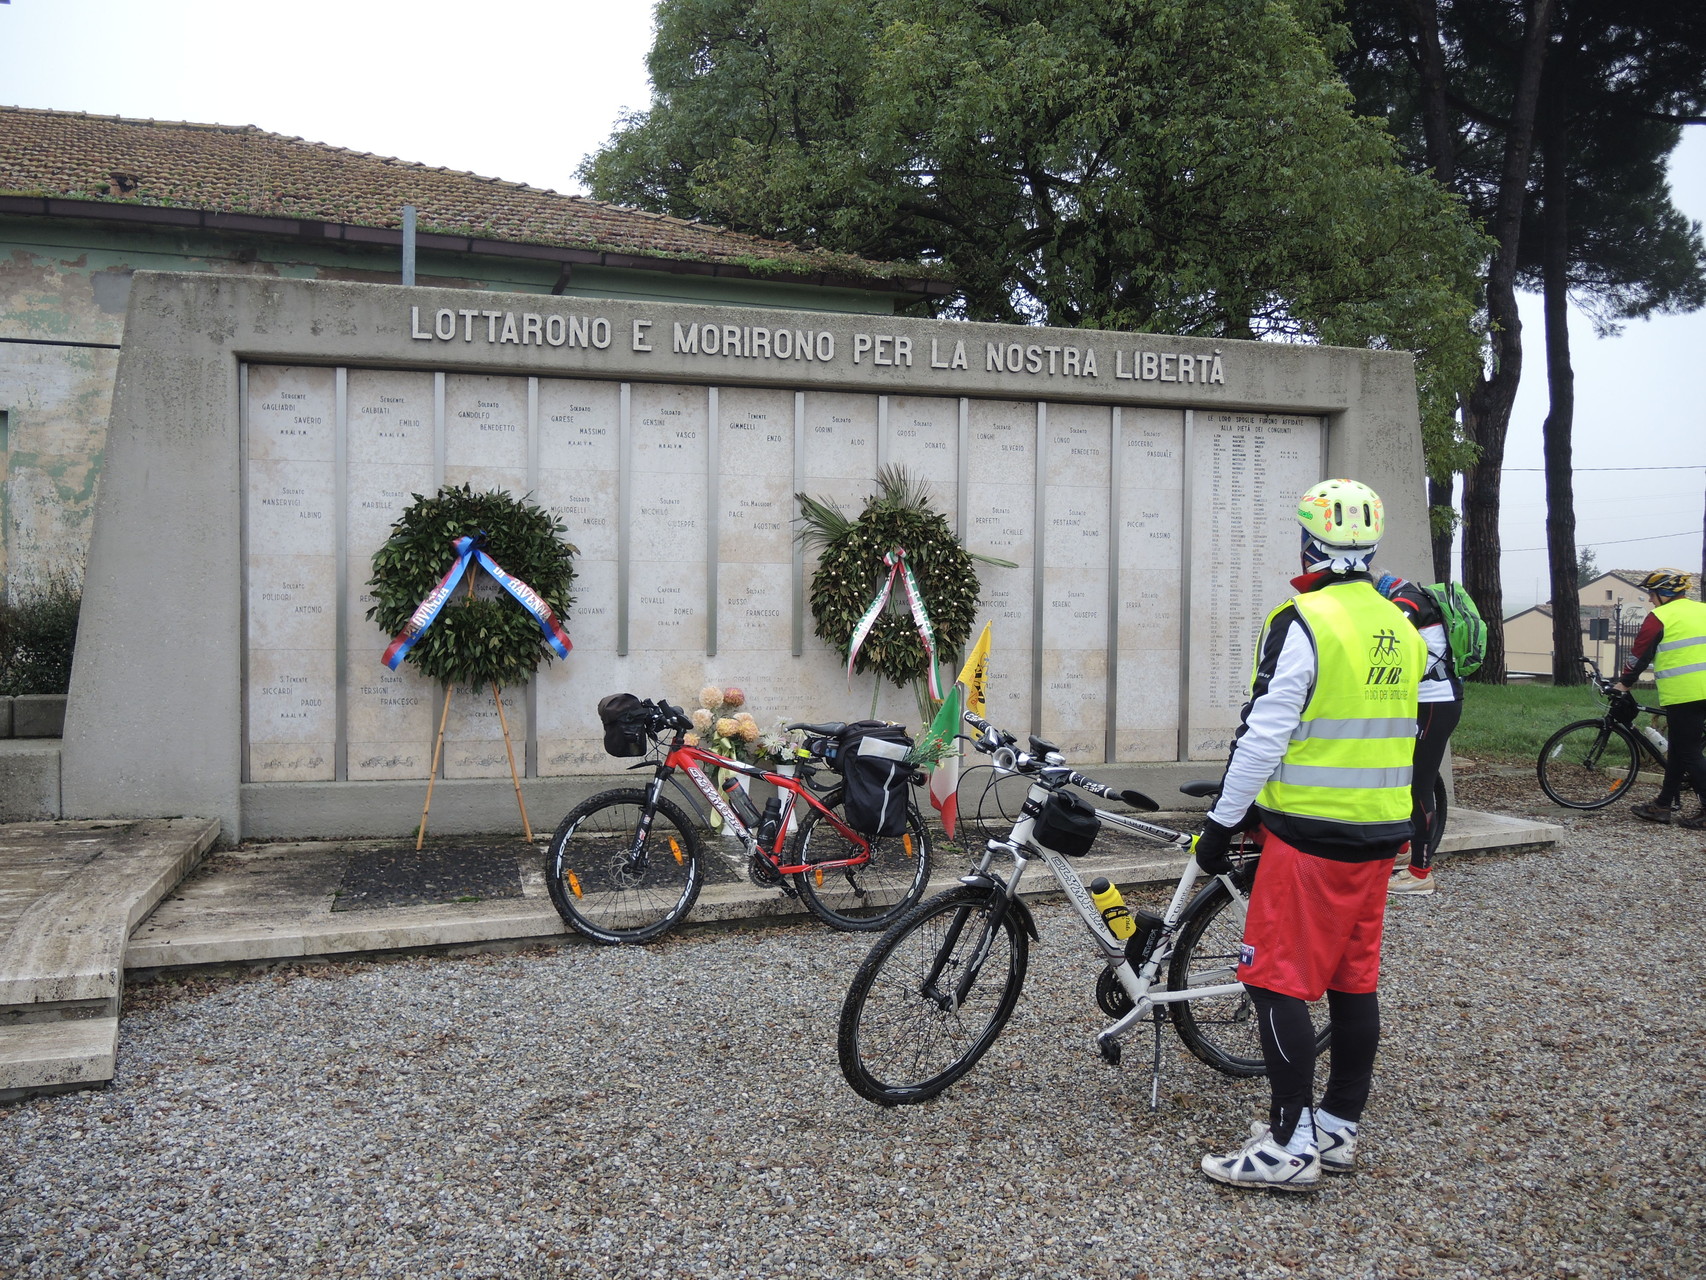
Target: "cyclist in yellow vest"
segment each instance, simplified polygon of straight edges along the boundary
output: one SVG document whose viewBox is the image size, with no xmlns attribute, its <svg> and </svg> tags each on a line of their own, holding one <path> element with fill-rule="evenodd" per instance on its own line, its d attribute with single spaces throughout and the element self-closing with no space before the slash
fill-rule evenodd
<svg viewBox="0 0 1706 1280">
<path fill-rule="evenodd" d="M 1312 1190 L 1323 1172 L 1351 1172 L 1379 1036 L 1378 975 L 1381 937 L 1392 863 L 1412 834 L 1411 775 L 1417 728 L 1418 685 L 1428 662 L 1425 643 L 1406 617 L 1377 591 L 1368 571 L 1385 523 L 1380 498 L 1360 482 L 1340 479 L 1317 484 L 1299 502 L 1303 575 L 1291 581 L 1299 593 L 1270 613 L 1262 632 L 1252 682 L 1218 798 L 1193 846 L 1198 867 L 1207 875 L 1226 871 L 1232 834 L 1260 824 L 1263 853 L 1251 896 L 1237 972 L 1255 1007 L 1271 1091 L 1268 1125 L 1253 1125 L 1248 1143 L 1226 1155 L 1202 1158 L 1207 1177 L 1230 1185 L 1292 1191 Z M 1315 1035 L 1307 1005 L 1327 995 L 1332 1025 L 1328 1083 L 1318 1105 L 1312 1105 Z"/>
<path fill-rule="evenodd" d="M 1659 795 L 1650 803 L 1636 804 L 1631 810 L 1638 818 L 1667 823 L 1677 818 L 1681 827 L 1706 830 L 1706 754 L 1702 748 L 1706 733 L 1706 604 L 1688 598 L 1690 575 L 1672 570 L 1659 570 L 1648 574 L 1641 583 L 1652 607 L 1633 644 L 1631 654 L 1616 687 L 1627 692 L 1650 663 L 1654 673 L 1660 704 L 1665 708 L 1669 741 L 1666 770 Z M 1691 783 L 1703 803 L 1700 812 L 1686 818 L 1678 814 L 1684 782 Z"/>
</svg>

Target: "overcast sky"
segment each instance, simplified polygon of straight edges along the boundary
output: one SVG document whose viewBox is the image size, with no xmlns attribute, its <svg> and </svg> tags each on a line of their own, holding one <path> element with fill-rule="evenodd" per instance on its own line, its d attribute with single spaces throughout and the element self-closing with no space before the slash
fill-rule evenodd
<svg viewBox="0 0 1706 1280">
<path fill-rule="evenodd" d="M 292 0 L 288 5 L 221 0 L 13 0 L 0 8 L 0 103 L 136 117 L 248 125 L 314 141 L 571 192 L 580 189 L 572 175 L 583 156 L 604 143 L 623 109 L 644 109 L 650 97 L 643 59 L 650 43 L 651 7 L 635 0 L 491 0 L 473 5 L 445 0 Z M 1571 317 L 1577 388 L 1575 462 L 1578 468 L 1669 466 L 1680 470 L 1580 471 L 1575 484 L 1578 539 L 1596 548 L 1600 567 L 1701 566 L 1701 526 L 1706 504 L 1706 316 L 1666 317 L 1630 325 L 1621 337 L 1599 341 L 1582 315 Z M 1547 597 L 1543 478 L 1537 471 L 1510 470 L 1504 484 L 1503 534 L 1507 614 Z M 1507 448 L 1507 468 L 1538 468 L 1546 395 L 1538 303 L 1525 310 L 1529 354 Z M 1677 205 L 1692 218 L 1706 221 L 1706 127 L 1694 127 L 1676 155 L 1671 173 Z M 1410 577 L 1426 574 L 1427 566 L 1393 566 Z"/>
</svg>

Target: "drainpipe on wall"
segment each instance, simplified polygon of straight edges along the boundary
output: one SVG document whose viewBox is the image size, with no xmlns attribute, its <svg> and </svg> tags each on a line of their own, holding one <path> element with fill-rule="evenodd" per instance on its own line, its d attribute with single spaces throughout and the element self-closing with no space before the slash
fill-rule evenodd
<svg viewBox="0 0 1706 1280">
<path fill-rule="evenodd" d="M 402 262 L 401 283 L 405 286 L 413 286 L 416 281 L 416 208 L 411 204 L 402 207 Z"/>
</svg>

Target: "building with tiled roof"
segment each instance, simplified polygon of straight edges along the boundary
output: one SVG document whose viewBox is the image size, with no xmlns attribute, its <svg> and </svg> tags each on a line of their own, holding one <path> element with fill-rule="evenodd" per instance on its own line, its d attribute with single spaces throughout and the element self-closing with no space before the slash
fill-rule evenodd
<svg viewBox="0 0 1706 1280">
<path fill-rule="evenodd" d="M 1604 570 L 1578 586 L 1579 611 L 1583 632 L 1583 654 L 1596 662 L 1604 675 L 1618 671 L 1648 610 L 1648 596 L 1639 586 L 1652 569 Z M 1514 673 L 1551 675 L 1553 656 L 1553 610 L 1550 602 L 1543 602 L 1505 618 L 1504 623 L 1507 669 Z M 1697 574 L 1690 595 L 1699 600 L 1701 587 Z"/>
<path fill-rule="evenodd" d="M 156 121 L 0 106 L 0 491 L 4 494 L 0 578 L 8 588 L 80 563 L 98 472 L 131 275 L 136 270 L 209 271 L 393 284 L 401 282 L 404 205 L 416 210 L 416 283 L 482 290 L 890 315 L 951 291 L 926 268 L 833 254 L 507 181 L 358 152 L 241 126 Z"/>
</svg>

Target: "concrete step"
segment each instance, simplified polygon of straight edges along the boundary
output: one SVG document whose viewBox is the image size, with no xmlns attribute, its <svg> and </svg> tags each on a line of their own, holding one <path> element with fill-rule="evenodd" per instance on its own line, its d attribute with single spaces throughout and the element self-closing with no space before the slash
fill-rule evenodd
<svg viewBox="0 0 1706 1280">
<path fill-rule="evenodd" d="M 111 1078 L 122 989 L 124 954 L 130 933 L 199 861 L 220 833 L 217 821 L 179 819 L 126 822 L 65 822 L 0 826 L 0 1034 L 0 1096 L 18 1096 L 18 1092 L 101 1083 Z"/>
<path fill-rule="evenodd" d="M 29 1095 L 106 1084 L 114 1075 L 119 1022 L 118 1016 L 27 1023 L 0 1027 L 0 1102 L 12 1101 Z"/>
</svg>

